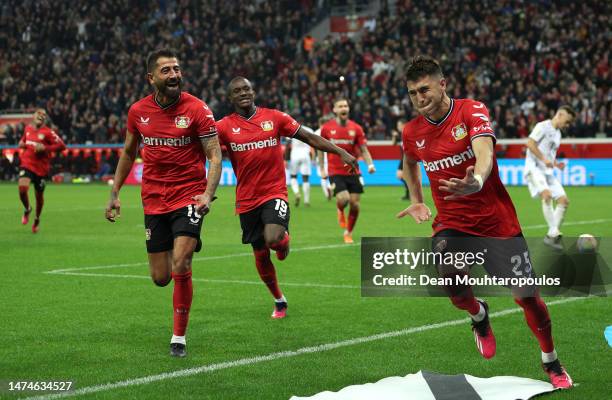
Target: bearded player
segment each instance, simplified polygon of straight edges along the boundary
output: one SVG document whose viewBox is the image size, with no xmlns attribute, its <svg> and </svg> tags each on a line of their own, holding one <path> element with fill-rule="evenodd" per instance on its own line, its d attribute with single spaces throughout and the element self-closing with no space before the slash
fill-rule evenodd
<svg viewBox="0 0 612 400">
<path fill-rule="evenodd" d="M 446 81 L 438 63 L 432 58 L 419 56 L 412 61 L 406 73 L 408 91 L 412 104 L 421 115 L 409 122 L 403 130 L 404 174 L 409 186 L 412 205 L 398 214 L 400 218 L 409 214 L 418 223 L 430 220 L 431 212 L 424 203 L 418 160 L 423 163 L 431 184 L 432 194 L 438 213 L 433 222 L 433 246 L 440 251 L 457 252 L 464 251 L 465 238 L 476 241 L 492 238 L 505 243 L 487 253 L 484 266 L 488 273 L 497 276 L 533 276 L 528 250 L 512 202 L 499 177 L 494 150 L 495 136 L 489 120 L 488 110 L 484 104 L 470 99 L 451 99 L 446 93 Z M 515 302 L 522 307 L 528 325 L 539 342 L 543 367 L 555 388 L 570 388 L 574 383 L 559 362 L 553 343 L 550 317 L 546 306 L 535 288 L 530 296 L 518 296 L 514 290 Z M 474 297 L 471 286 L 451 286 L 446 288 L 452 302 L 456 307 L 469 313 L 478 350 L 484 358 L 494 357 L 496 350 L 496 341 L 489 322 L 487 303 Z M 512 262 L 517 256 L 518 262 L 514 269 Z"/>
<path fill-rule="evenodd" d="M 19 148 L 23 149 L 21 156 L 21 160 L 18 183 L 19 196 L 24 208 L 22 219 L 22 224 L 27 226 L 32 208 L 30 204 L 28 194 L 30 183 L 34 183 L 36 203 L 36 209 L 35 218 L 31 229 L 33 233 L 37 233 L 40 228 L 40 218 L 44 203 L 45 179 L 49 173 L 51 153 L 64 150 L 66 146 L 62 140 L 51 128 L 46 125 L 47 115 L 45 109 L 39 108 L 34 113 L 34 117 L 32 123 L 26 126 L 23 136 L 19 143 Z"/>
<path fill-rule="evenodd" d="M 144 166 L 141 192 L 145 218 L 145 233 L 150 271 L 153 282 L 158 286 L 164 287 L 174 280 L 173 299 L 173 334 L 170 341 L 170 355 L 176 357 L 186 357 L 186 332 L 193 295 L 192 280 L 192 254 L 201 250 L 200 234 L 204 216 L 209 210 L 220 178 L 221 168 L 221 153 L 213 114 L 203 101 L 181 90 L 182 82 L 182 72 L 176 55 L 172 50 L 163 49 L 151 53 L 147 60 L 147 79 L 154 89 L 154 93 L 134 103 L 129 109 L 125 145 L 118 163 L 108 205 L 106 209 L 106 218 L 113 223 L 120 214 L 119 192 L 131 169 L 141 143 Z M 208 178 L 205 169 L 206 158 L 209 162 Z"/>
<path fill-rule="evenodd" d="M 345 166 L 340 158 L 333 154 L 328 154 L 327 160 L 330 185 L 336 198 L 338 222 L 340 226 L 344 231 L 343 238 L 345 243 L 349 244 L 353 243 L 352 232 L 357 221 L 360 209 L 360 196 L 364 191 L 359 169 L 351 170 Z M 350 106 L 347 99 L 340 98 L 334 101 L 333 110 L 336 117 L 323 125 L 321 129 L 321 136 L 356 157 L 360 151 L 368 167 L 368 172 L 373 174 L 376 170 L 367 147 L 367 141 L 362 127 L 354 121 L 349 119 Z M 321 169 L 324 172 L 323 157 L 319 157 Z M 349 205 L 348 223 L 345 214 L 345 208 Z M 326 179 L 327 175 L 320 178 Z"/>
<path fill-rule="evenodd" d="M 288 231 L 290 215 L 288 203 L 283 154 L 280 140 L 282 136 L 300 140 L 317 149 L 335 154 L 350 168 L 357 168 L 356 159 L 344 150 L 314 134 L 311 129 L 300 124 L 287 114 L 277 110 L 257 107 L 254 102 L 255 92 L 250 81 L 243 77 L 236 77 L 228 84 L 228 97 L 235 111 L 218 122 L 219 140 L 226 146 L 237 179 L 236 198 L 236 213 L 239 214 L 242 231 L 242 243 L 252 245 L 257 270 L 261 279 L 267 286 L 274 299 L 272 318 L 278 319 L 286 317 L 287 301 L 279 287 L 274 266 L 270 257 L 270 249 L 275 250 L 278 260 L 284 260 L 288 256 L 290 237 Z"/>
</svg>

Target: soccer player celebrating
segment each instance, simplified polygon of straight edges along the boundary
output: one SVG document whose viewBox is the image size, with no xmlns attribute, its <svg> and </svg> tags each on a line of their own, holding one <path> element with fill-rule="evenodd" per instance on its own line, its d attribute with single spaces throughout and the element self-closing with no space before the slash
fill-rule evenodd
<svg viewBox="0 0 612 400">
<path fill-rule="evenodd" d="M 338 222 L 344 230 L 344 242 L 348 244 L 353 243 L 352 233 L 358 217 L 360 208 L 360 195 L 364 192 L 359 169 L 349 170 L 339 157 L 329 153 L 328 158 L 329 181 L 336 199 Z M 323 125 L 321 129 L 321 136 L 336 145 L 337 145 L 356 157 L 359 149 L 367 165 L 369 173 L 375 173 L 375 168 L 367 147 L 367 141 L 363 130 L 361 126 L 348 118 L 350 110 L 348 100 L 340 98 L 334 101 L 333 110 L 336 117 Z M 344 210 L 349 205 L 348 223 L 347 223 Z M 320 157 L 319 162 L 323 171 L 323 157 Z M 321 178 L 326 179 L 326 175 Z"/>
<path fill-rule="evenodd" d="M 128 112 L 127 130 L 124 149 L 119 160 L 106 212 L 106 218 L 113 223 L 120 214 L 119 192 L 131 169 L 141 143 L 144 166 L 141 193 L 145 216 L 145 237 L 151 276 L 155 284 L 164 287 L 174 278 L 173 305 L 174 315 L 170 354 L 177 357 L 186 357 L 186 331 L 192 299 L 192 253 L 201 249 L 200 234 L 204 216 L 209 210 L 221 175 L 221 153 L 213 114 L 202 100 L 182 91 L 182 74 L 177 57 L 172 50 L 163 49 L 151 53 L 147 60 L 147 79 L 154 89 L 154 93 L 132 104 Z M 209 162 L 208 178 L 205 169 L 206 158 Z"/>
<path fill-rule="evenodd" d="M 475 241 L 494 238 L 505 243 L 488 252 L 484 264 L 488 272 L 494 271 L 503 276 L 533 276 L 527 248 L 512 202 L 499 177 L 494 150 L 495 137 L 489 119 L 488 110 L 484 104 L 470 99 L 451 99 L 446 93 L 446 81 L 438 63 L 430 57 L 419 56 L 414 59 L 407 69 L 406 75 L 408 92 L 413 105 L 420 115 L 406 125 L 403 132 L 404 175 L 410 187 L 411 206 L 400 212 L 397 217 L 409 215 L 418 223 L 430 220 L 431 212 L 424 203 L 418 161 L 422 161 L 430 181 L 433 198 L 438 213 L 433 222 L 433 247 L 439 251 L 465 251 L 465 238 Z M 542 352 L 543 367 L 555 388 L 570 388 L 574 383 L 559 362 L 553 343 L 550 318 L 546 307 L 535 287 L 530 296 L 520 296 L 513 291 L 516 301 L 523 309 L 527 323 L 538 341 Z M 445 287 L 455 307 L 469 312 L 478 350 L 484 358 L 494 357 L 496 350 L 495 338 L 489 322 L 487 303 L 474 297 L 471 287 Z M 518 270 L 512 270 L 516 256 L 518 261 L 515 266 Z"/>
<path fill-rule="evenodd" d="M 35 110 L 32 123 L 25 127 L 24 134 L 19 143 L 19 148 L 23 149 L 21 157 L 21 162 L 18 182 L 19 196 L 24 208 L 24 212 L 22 218 L 22 224 L 25 225 L 29 222 L 29 217 L 32 210 L 29 200 L 28 194 L 30 183 L 34 183 L 36 203 L 36 214 L 34 222 L 31 229 L 33 233 L 38 233 L 40 226 L 40 217 L 44 203 L 45 180 L 49 172 L 50 166 L 50 158 L 52 152 L 64 150 L 66 146 L 62 140 L 50 127 L 46 126 L 47 115 L 44 109 L 40 108 Z"/>
<path fill-rule="evenodd" d="M 258 107 L 254 104 L 255 93 L 249 80 L 243 77 L 236 77 L 228 84 L 228 97 L 236 111 L 217 122 L 220 141 L 226 146 L 233 168 L 237 177 L 236 200 L 236 213 L 239 214 L 242 231 L 242 243 L 252 245 L 257 271 L 274 298 L 273 318 L 285 318 L 287 309 L 287 301 L 279 287 L 274 266 L 270 257 L 270 249 L 275 250 L 278 260 L 284 260 L 288 255 L 290 238 L 288 231 L 290 212 L 287 202 L 287 191 L 283 158 L 283 153 L 280 142 L 281 136 L 298 139 L 317 149 L 335 154 L 351 168 L 357 168 L 356 159 L 347 152 L 318 136 L 314 135 L 310 129 L 300 124 L 287 114 L 277 110 Z"/>
<path fill-rule="evenodd" d="M 561 136 L 561 130 L 569 127 L 575 119 L 576 113 L 570 106 L 561 106 L 552 119 L 547 120 L 537 123 L 528 138 L 525 167 L 525 177 L 532 197 L 540 197 L 542 201 L 542 209 L 545 220 L 549 228 L 544 240 L 546 244 L 558 250 L 562 250 L 560 227 L 569 203 L 567 196 L 560 182 L 553 174 L 554 168 L 565 169 L 565 163 L 556 161 L 556 154 L 560 144 Z M 556 201 L 556 206 L 553 210 L 553 200 Z"/>
</svg>

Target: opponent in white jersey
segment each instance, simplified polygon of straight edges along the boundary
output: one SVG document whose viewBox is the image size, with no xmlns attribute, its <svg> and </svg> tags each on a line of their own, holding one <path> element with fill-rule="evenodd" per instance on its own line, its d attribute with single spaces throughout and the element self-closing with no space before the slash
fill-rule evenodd
<svg viewBox="0 0 612 400">
<path fill-rule="evenodd" d="M 310 201 L 310 186 L 309 177 L 312 171 L 311 166 L 311 148 L 308 144 L 296 139 L 291 139 L 291 145 L 289 165 L 290 177 L 290 182 L 292 190 L 295 195 L 295 205 L 299 206 L 301 197 L 297 177 L 298 173 L 302 175 L 302 186 L 304 198 L 304 205 L 309 207 Z M 318 134 L 320 137 L 320 130 Z"/>
<path fill-rule="evenodd" d="M 567 196 L 560 182 L 553 174 L 555 168 L 564 169 L 565 163 L 556 161 L 556 156 L 561 140 L 561 130 L 570 126 L 575 118 L 575 112 L 570 106 L 561 106 L 552 119 L 537 123 L 528 138 L 525 167 L 525 177 L 532 197 L 541 197 L 543 214 L 549 228 L 548 232 L 544 240 L 545 243 L 557 249 L 562 249 L 560 241 L 561 234 L 559 230 L 569 203 Z M 553 200 L 557 202 L 553 209 Z"/>
</svg>

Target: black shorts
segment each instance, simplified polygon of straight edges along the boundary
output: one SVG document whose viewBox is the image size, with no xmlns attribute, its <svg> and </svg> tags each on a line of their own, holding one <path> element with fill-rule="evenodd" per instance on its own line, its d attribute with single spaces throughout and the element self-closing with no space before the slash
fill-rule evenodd
<svg viewBox="0 0 612 400">
<path fill-rule="evenodd" d="M 29 170 L 24 168 L 22 168 L 19 172 L 19 178 L 29 178 L 33 184 L 36 191 L 39 192 L 43 192 L 46 186 L 45 178 L 47 177 L 41 176 L 40 176 Z"/>
<path fill-rule="evenodd" d="M 449 253 L 470 253 L 474 254 L 481 252 L 484 261 L 482 265 L 489 276 L 501 278 L 535 278 L 536 275 L 532 267 L 527 244 L 522 234 L 509 238 L 501 238 L 479 237 L 452 229 L 447 229 L 437 233 L 432 239 L 432 248 L 434 252 Z M 480 264 L 476 261 L 469 263 L 460 268 L 455 265 L 438 265 L 438 272 L 440 276 L 451 275 L 455 273 L 468 273 L 473 264 Z"/>
<path fill-rule="evenodd" d="M 334 197 L 338 193 L 346 190 L 350 193 L 363 193 L 364 191 L 363 185 L 361 184 L 359 175 L 333 175 L 329 177 L 330 185 L 333 190 Z"/>
<path fill-rule="evenodd" d="M 242 232 L 242 244 L 254 243 L 263 240 L 264 226 L 268 224 L 275 224 L 283 226 L 288 231 L 290 216 L 290 210 L 287 202 L 281 199 L 273 199 L 264 203 L 252 210 L 239 215 Z"/>
<path fill-rule="evenodd" d="M 151 215 L 145 215 L 145 223 L 146 245 L 148 253 L 154 253 L 168 251 L 173 248 L 175 238 L 181 236 L 187 236 L 197 239 L 196 252 L 200 251 L 202 245 L 201 243 L 200 234 L 203 222 L 203 216 L 196 212 L 194 205 L 189 205 L 168 213 Z"/>
</svg>

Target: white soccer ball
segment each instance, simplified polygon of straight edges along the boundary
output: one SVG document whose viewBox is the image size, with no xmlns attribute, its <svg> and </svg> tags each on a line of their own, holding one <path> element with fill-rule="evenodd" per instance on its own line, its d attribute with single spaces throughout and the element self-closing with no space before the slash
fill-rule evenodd
<svg viewBox="0 0 612 400">
<path fill-rule="evenodd" d="M 107 182 L 108 185 L 111 186 L 114 184 L 114 180 L 113 179 L 109 179 Z"/>
<path fill-rule="evenodd" d="M 582 234 L 577 238 L 576 246 L 579 252 L 584 253 L 594 252 L 597 248 L 598 243 L 596 238 L 590 234 Z"/>
</svg>

